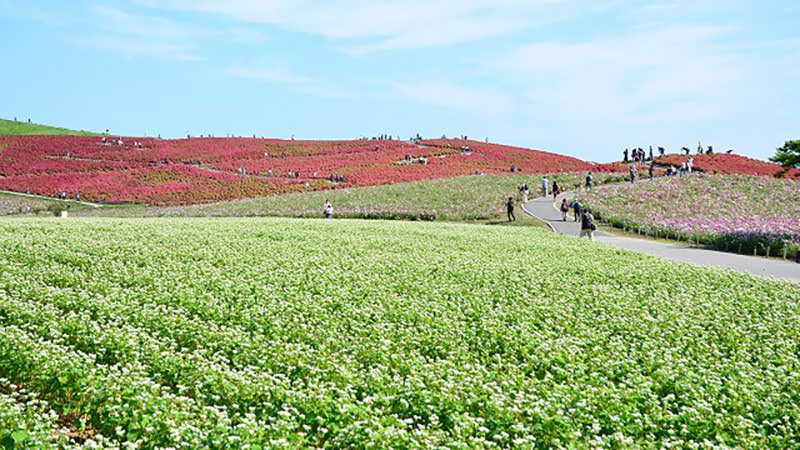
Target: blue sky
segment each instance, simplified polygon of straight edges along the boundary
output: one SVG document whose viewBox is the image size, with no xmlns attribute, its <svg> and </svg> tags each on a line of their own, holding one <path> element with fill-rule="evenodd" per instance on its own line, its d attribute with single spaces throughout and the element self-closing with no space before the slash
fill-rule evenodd
<svg viewBox="0 0 800 450">
<path fill-rule="evenodd" d="M 764 159 L 786 140 L 800 138 L 800 4 L 797 0 L 339 0 L 128 0 L 52 1 L 0 0 L 0 27 L 3 31 L 0 116 L 66 127 L 127 135 L 175 137 L 200 134 L 339 139 L 388 133 L 406 138 L 419 132 L 423 137 L 458 136 L 536 148 L 603 162 L 620 158 L 624 147 L 660 145 L 672 150 L 701 143 Z"/>
</svg>

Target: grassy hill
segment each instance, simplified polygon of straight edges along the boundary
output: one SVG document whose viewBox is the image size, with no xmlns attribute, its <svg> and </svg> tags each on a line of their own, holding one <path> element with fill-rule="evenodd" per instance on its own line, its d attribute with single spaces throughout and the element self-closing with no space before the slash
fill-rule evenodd
<svg viewBox="0 0 800 450">
<path fill-rule="evenodd" d="M 0 176 L 0 189 L 22 192 L 28 189 L 35 194 L 48 196 L 65 191 L 70 198 L 80 192 L 84 199 L 95 202 L 120 202 L 157 205 L 188 205 L 292 193 L 390 184 L 482 174 L 533 174 L 571 172 L 606 172 L 627 170 L 620 164 L 598 165 L 574 158 L 531 149 L 459 140 L 441 141 L 419 144 L 395 140 L 297 141 L 250 138 L 196 138 L 182 139 L 126 138 L 112 143 L 85 136 L 36 136 L 0 136 Z"/>
<path fill-rule="evenodd" d="M 322 206 L 327 198 L 333 204 L 335 217 L 340 218 L 429 219 L 434 218 L 438 221 L 491 222 L 505 221 L 505 201 L 509 196 L 520 197 L 518 187 L 526 183 L 535 189 L 542 176 L 530 174 L 508 174 L 458 177 L 434 180 L 423 180 L 414 182 L 300 193 L 206 204 L 170 207 L 145 207 L 105 208 L 98 210 L 86 210 L 85 215 L 124 216 L 130 217 L 145 216 L 191 217 L 240 216 L 265 216 L 320 217 Z M 583 173 L 551 174 L 550 179 L 566 189 L 576 189 L 583 181 Z M 596 183 L 603 184 L 620 181 L 623 174 L 616 173 L 597 174 Z M 526 222 L 524 213 L 517 211 L 518 225 Z"/>
<path fill-rule="evenodd" d="M 0 135 L 67 135 L 90 136 L 98 136 L 102 134 L 84 131 L 79 131 L 63 128 L 54 127 L 40 124 L 17 121 L 0 119 Z"/>
</svg>

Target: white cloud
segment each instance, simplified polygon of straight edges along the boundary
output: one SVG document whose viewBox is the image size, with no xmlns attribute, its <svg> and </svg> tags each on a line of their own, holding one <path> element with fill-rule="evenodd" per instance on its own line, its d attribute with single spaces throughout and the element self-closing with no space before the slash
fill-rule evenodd
<svg viewBox="0 0 800 450">
<path fill-rule="evenodd" d="M 580 43 L 544 42 L 516 48 L 491 61 L 486 70 L 507 70 L 516 83 L 521 84 L 528 98 L 535 104 L 565 118 L 606 120 L 624 118 L 659 120 L 664 118 L 663 112 L 671 110 L 685 118 L 737 114 L 746 104 L 740 102 L 742 96 L 755 96 L 758 92 L 749 92 L 744 88 L 754 75 L 747 63 L 748 55 L 717 46 L 715 40 L 736 30 L 729 27 L 713 26 L 678 26 L 659 30 L 635 31 L 622 36 L 608 37 Z"/>
<path fill-rule="evenodd" d="M 114 33 L 146 38 L 152 38 L 165 40 L 182 41 L 203 34 L 200 30 L 194 29 L 170 20 L 158 17 L 131 14 L 119 9 L 101 5 L 94 5 L 89 8 L 89 12 L 94 16 L 93 23 L 102 28 Z"/>
<path fill-rule="evenodd" d="M 6 17 L 31 20 L 50 26 L 62 26 L 67 24 L 70 20 L 66 16 L 49 10 L 45 10 L 32 7 L 28 4 L 24 6 L 18 6 L 8 0 L 0 0 L 0 17 Z"/>
<path fill-rule="evenodd" d="M 440 81 L 421 81 L 408 83 L 398 82 L 387 82 L 385 95 L 400 100 L 448 108 L 465 110 L 475 115 L 484 116 L 493 116 L 507 113 L 512 107 L 511 99 L 506 95 L 496 90 L 466 87 Z"/>
<path fill-rule="evenodd" d="M 236 64 L 230 69 L 230 73 L 236 77 L 268 83 L 286 85 L 294 91 L 301 93 L 319 97 L 334 98 L 348 98 L 350 95 L 339 89 L 327 86 L 318 80 L 293 73 L 288 66 L 277 64 L 268 65 L 262 63 L 255 67 Z"/>
<path fill-rule="evenodd" d="M 353 42 L 356 52 L 406 48 L 436 47 L 506 35 L 517 31 L 553 23 L 591 11 L 600 10 L 619 3 L 621 0 L 385 0 L 362 1 L 358 0 L 275 0 L 267 2 L 256 2 L 247 0 L 137 0 L 136 3 L 156 8 L 198 11 L 226 16 L 241 22 L 273 25 L 292 30 L 320 35 L 326 38 L 368 42 Z"/>
<path fill-rule="evenodd" d="M 182 61 L 197 61 L 203 59 L 195 54 L 193 48 L 179 44 L 164 43 L 155 41 L 139 40 L 117 37 L 105 36 L 101 38 L 93 37 L 72 39 L 72 41 L 80 45 L 97 49 L 109 51 L 125 58 L 144 57 L 157 57 Z"/>
</svg>

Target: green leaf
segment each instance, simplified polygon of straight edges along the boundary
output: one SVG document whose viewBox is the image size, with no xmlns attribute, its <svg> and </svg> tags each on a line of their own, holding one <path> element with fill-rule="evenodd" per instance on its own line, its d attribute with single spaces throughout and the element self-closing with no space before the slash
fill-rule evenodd
<svg viewBox="0 0 800 450">
<path fill-rule="evenodd" d="M 28 439 L 29 438 L 29 434 L 25 431 L 20 430 L 12 433 L 11 436 L 15 443 L 21 443 Z"/>
</svg>

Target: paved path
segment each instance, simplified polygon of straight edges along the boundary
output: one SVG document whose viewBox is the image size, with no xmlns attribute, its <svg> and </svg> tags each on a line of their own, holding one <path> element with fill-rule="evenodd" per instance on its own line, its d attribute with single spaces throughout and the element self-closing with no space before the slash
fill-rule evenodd
<svg viewBox="0 0 800 450">
<path fill-rule="evenodd" d="M 33 194 L 28 194 L 12 191 L 0 190 L 0 193 L 9 194 L 17 196 L 31 198 L 63 202 L 68 203 L 76 203 L 96 208 L 101 208 L 103 205 L 83 201 L 73 200 L 69 199 L 63 200 L 59 198 L 45 196 Z"/>
<path fill-rule="evenodd" d="M 676 261 L 692 263 L 696 265 L 705 266 L 727 268 L 764 277 L 781 279 L 800 283 L 800 264 L 792 262 L 758 257 L 748 256 L 693 247 L 679 243 L 666 243 L 652 240 L 623 237 L 598 231 L 594 233 L 596 241 L 609 245 L 641 252 Z M 570 209 L 567 222 L 563 221 L 561 213 L 557 208 L 551 197 L 538 197 L 523 205 L 524 210 L 549 224 L 557 233 L 574 236 L 578 236 L 580 231 L 579 223 L 572 221 L 572 213 Z M 562 198 L 576 194 L 572 192 L 560 195 L 557 200 L 559 206 Z"/>
</svg>

